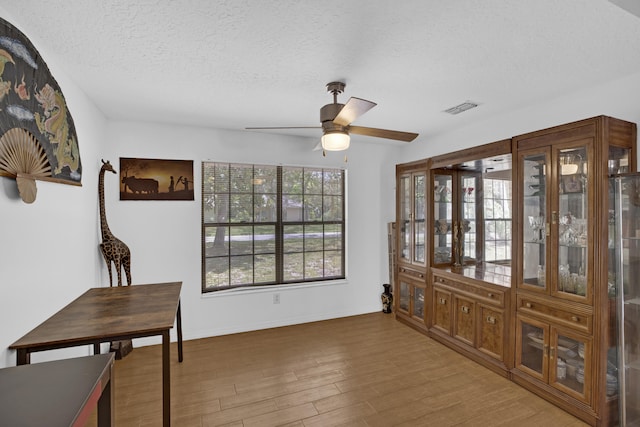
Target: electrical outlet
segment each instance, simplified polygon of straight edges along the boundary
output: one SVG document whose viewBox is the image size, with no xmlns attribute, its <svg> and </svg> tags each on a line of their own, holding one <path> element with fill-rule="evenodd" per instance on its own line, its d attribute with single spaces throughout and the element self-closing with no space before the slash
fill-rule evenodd
<svg viewBox="0 0 640 427">
<path fill-rule="evenodd" d="M 279 293 L 275 293 L 274 295 L 273 293 L 273 304 L 280 304 L 280 295 Z"/>
</svg>

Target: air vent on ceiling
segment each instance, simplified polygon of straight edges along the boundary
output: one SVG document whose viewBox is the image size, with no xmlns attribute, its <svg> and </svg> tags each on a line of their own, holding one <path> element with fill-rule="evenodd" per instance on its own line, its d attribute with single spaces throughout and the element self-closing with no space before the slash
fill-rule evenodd
<svg viewBox="0 0 640 427">
<path fill-rule="evenodd" d="M 454 115 L 458 114 L 473 108 L 477 107 L 479 104 L 471 101 L 467 101 L 463 103 L 445 110 L 443 111 L 445 112 Z"/>
</svg>

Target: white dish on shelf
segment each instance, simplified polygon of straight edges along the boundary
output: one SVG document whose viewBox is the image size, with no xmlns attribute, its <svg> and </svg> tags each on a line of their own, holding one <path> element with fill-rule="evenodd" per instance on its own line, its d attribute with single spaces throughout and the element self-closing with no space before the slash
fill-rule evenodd
<svg viewBox="0 0 640 427">
<path fill-rule="evenodd" d="M 542 336 L 539 334 L 535 332 L 529 332 L 531 333 L 527 334 L 527 337 L 533 341 L 539 344 L 542 344 L 543 342 Z"/>
</svg>

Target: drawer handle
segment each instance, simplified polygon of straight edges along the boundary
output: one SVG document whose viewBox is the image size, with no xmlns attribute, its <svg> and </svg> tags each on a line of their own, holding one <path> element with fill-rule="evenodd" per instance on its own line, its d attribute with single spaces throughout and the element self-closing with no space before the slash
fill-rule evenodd
<svg viewBox="0 0 640 427">
<path fill-rule="evenodd" d="M 442 278 L 440 278 L 437 280 L 441 283 L 444 283 L 446 281 Z"/>
<path fill-rule="evenodd" d="M 489 298 L 493 298 L 494 296 L 494 294 L 493 293 L 489 293 L 487 294 Z"/>
<path fill-rule="evenodd" d="M 438 302 L 440 303 L 438 304 L 445 305 L 446 305 L 446 299 L 444 298 L 439 298 Z"/>
<path fill-rule="evenodd" d="M 577 316 L 573 316 L 572 315 L 571 320 L 575 322 L 579 322 L 580 320 L 581 319 Z"/>
<path fill-rule="evenodd" d="M 487 316 L 486 318 L 486 322 L 490 324 L 496 324 L 496 318 L 491 316 Z"/>
<path fill-rule="evenodd" d="M 525 302 L 525 307 L 528 308 L 533 308 L 533 304 L 532 304 L 528 302 L 526 304 Z"/>
<path fill-rule="evenodd" d="M 470 312 L 470 308 L 467 306 L 461 306 L 461 311 L 466 314 L 469 314 Z"/>
<path fill-rule="evenodd" d="M 422 278 L 425 276 L 423 274 L 419 274 L 419 277 Z"/>
</svg>

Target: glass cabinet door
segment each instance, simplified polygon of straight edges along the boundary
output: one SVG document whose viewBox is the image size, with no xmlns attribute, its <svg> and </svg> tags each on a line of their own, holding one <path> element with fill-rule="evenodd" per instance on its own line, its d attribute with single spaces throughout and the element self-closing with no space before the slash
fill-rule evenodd
<svg viewBox="0 0 640 427">
<path fill-rule="evenodd" d="M 588 231 L 592 226 L 589 222 L 589 186 L 587 180 L 588 153 L 586 147 L 560 149 L 556 156 L 556 169 L 558 173 L 557 204 L 552 213 L 553 217 L 552 222 L 558 226 L 557 237 L 558 244 L 557 257 L 557 276 L 554 282 L 554 291 L 560 294 L 569 294 L 587 297 L 588 288 L 587 284 L 590 273 L 589 256 L 589 238 Z"/>
<path fill-rule="evenodd" d="M 454 259 L 453 246 L 454 248 L 453 220 L 453 205 L 452 201 L 453 193 L 453 176 L 448 174 L 440 174 L 434 174 L 433 184 L 434 198 L 433 226 L 434 240 L 434 264 L 451 264 Z"/>
<path fill-rule="evenodd" d="M 412 217 L 414 218 L 413 231 L 413 262 L 420 264 L 425 264 L 425 240 L 426 236 L 425 215 L 426 174 L 417 174 L 413 176 L 413 188 L 414 192 L 413 207 L 413 213 Z"/>
<path fill-rule="evenodd" d="M 592 372 L 590 368 L 591 341 L 587 339 L 581 338 L 574 334 L 568 332 L 556 330 L 555 328 L 551 328 L 550 340 L 550 383 L 555 387 L 583 401 L 589 401 L 589 397 L 587 394 L 591 387 L 585 385 L 590 384 Z"/>
<path fill-rule="evenodd" d="M 425 213 L 425 199 L 427 184 L 427 177 L 426 172 L 415 172 L 400 176 L 398 184 L 399 245 L 398 257 L 400 262 L 424 266 L 426 259 L 425 242 L 426 236 Z"/>
<path fill-rule="evenodd" d="M 521 162 L 523 173 L 521 192 L 523 198 L 522 211 L 522 222 L 523 226 L 522 239 L 522 264 L 523 284 L 546 291 L 547 287 L 548 268 L 547 261 L 549 226 L 547 218 L 547 184 L 549 180 L 547 173 L 547 165 L 550 156 L 548 152 L 537 152 L 522 156 Z"/>
<path fill-rule="evenodd" d="M 398 190 L 399 196 L 399 246 L 398 257 L 406 262 L 410 262 L 411 226 L 411 215 L 412 211 L 411 204 L 411 177 L 407 175 L 400 177 Z"/>
<path fill-rule="evenodd" d="M 548 337 L 549 327 L 547 324 L 529 319 L 518 318 L 517 345 L 517 364 L 520 369 L 526 371 L 534 377 L 545 382 L 547 381 L 548 365 Z"/>
<path fill-rule="evenodd" d="M 414 289 L 413 301 L 412 310 L 412 316 L 420 320 L 424 320 L 425 302 L 424 298 L 425 294 L 425 288 L 416 286 Z"/>
<path fill-rule="evenodd" d="M 407 313 L 409 312 L 411 293 L 411 287 L 409 283 L 401 279 L 399 283 L 399 304 L 398 306 L 400 310 Z"/>
<path fill-rule="evenodd" d="M 607 391 L 619 387 L 620 426 L 633 426 L 640 425 L 640 279 L 640 208 L 640 174 L 636 173 L 612 178 L 613 194 L 613 202 L 611 207 L 615 225 L 615 265 L 609 275 L 615 280 L 615 290 L 617 322 L 617 370 L 607 370 Z"/>
</svg>

